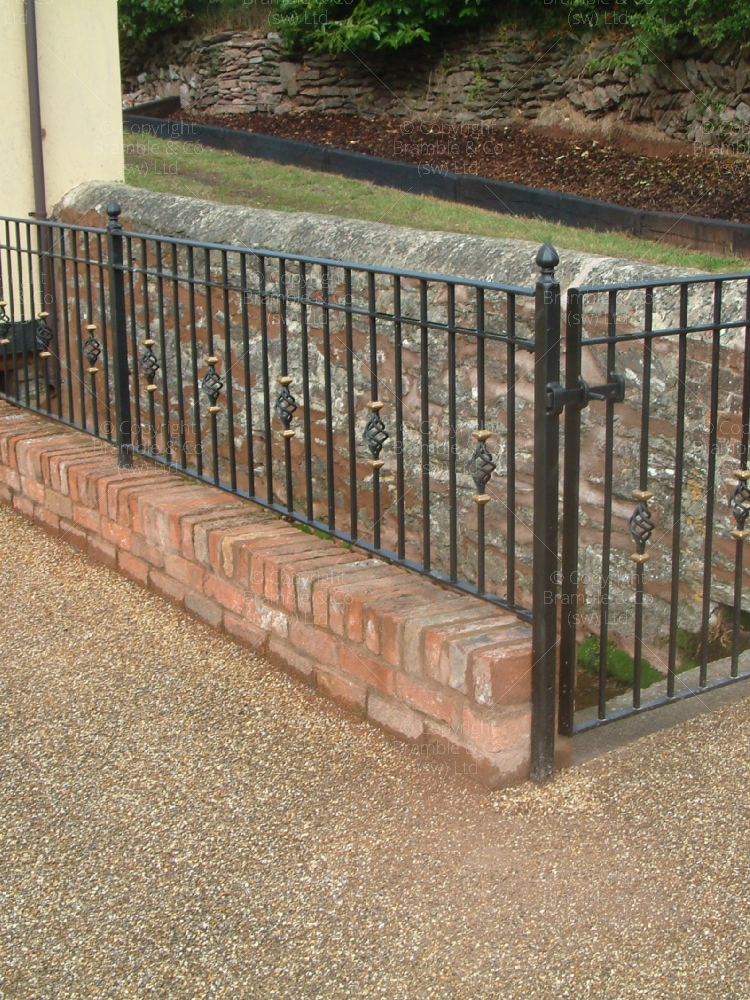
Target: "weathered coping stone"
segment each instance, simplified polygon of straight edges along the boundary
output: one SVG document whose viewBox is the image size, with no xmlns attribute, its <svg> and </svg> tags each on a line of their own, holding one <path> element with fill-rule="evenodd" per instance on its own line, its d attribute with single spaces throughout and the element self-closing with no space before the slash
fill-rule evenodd
<svg viewBox="0 0 750 1000">
<path fill-rule="evenodd" d="M 115 196 L 122 207 L 122 221 L 136 231 L 203 241 L 269 249 L 371 265 L 422 271 L 528 286 L 536 280 L 535 258 L 540 242 L 500 239 L 445 232 L 432 232 L 385 224 L 311 213 L 290 213 L 228 205 L 121 185 L 92 182 L 73 189 L 58 206 L 58 215 L 69 223 L 102 224 L 106 219 L 106 205 Z M 654 277 L 681 276 L 699 271 L 564 250 L 557 276 L 563 288 L 612 282 L 635 282 Z"/>
<path fill-rule="evenodd" d="M 300 532 L 291 524 L 245 500 L 139 459 L 134 470 L 118 469 L 115 449 L 82 433 L 0 401 L 0 500 L 134 581 L 178 603 L 211 626 L 252 647 L 321 692 L 400 739 L 420 747 L 420 751 L 494 788 L 523 779 L 529 774 L 531 630 L 513 615 L 342 545 Z M 559 764 L 569 760 L 570 744 L 561 742 Z"/>
</svg>

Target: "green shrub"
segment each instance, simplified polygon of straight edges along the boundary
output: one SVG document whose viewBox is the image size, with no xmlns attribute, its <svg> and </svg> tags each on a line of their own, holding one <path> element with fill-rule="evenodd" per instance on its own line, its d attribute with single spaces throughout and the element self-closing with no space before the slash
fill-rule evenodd
<svg viewBox="0 0 750 1000">
<path fill-rule="evenodd" d="M 746 0 L 653 0 L 652 4 L 636 6 L 631 23 L 646 42 L 661 48 L 666 43 L 673 43 L 684 36 L 693 36 L 705 44 L 717 44 L 727 41 L 745 41 L 750 39 L 750 3 Z"/>
<path fill-rule="evenodd" d="M 123 40 L 138 45 L 145 43 L 158 36 L 172 31 L 180 25 L 185 15 L 185 0 L 119 0 L 119 30 Z"/>
<path fill-rule="evenodd" d="M 750 1 L 740 0 L 620 0 L 615 4 L 610 0 L 532 0 L 522 4 L 517 0 L 370 0 L 277 0 L 272 20 L 289 43 L 297 47 L 335 52 L 351 49 L 398 49 L 418 41 L 428 41 L 457 27 L 496 22 L 527 24 L 550 30 L 571 26 L 575 30 L 617 28 L 631 31 L 629 41 L 614 58 L 621 64 L 634 67 L 645 61 L 652 61 L 659 50 L 676 46 L 685 36 L 695 38 L 705 44 L 750 40 Z"/>
<path fill-rule="evenodd" d="M 693 37 L 705 44 L 750 40 L 750 0 L 628 0 L 566 0 L 450 0 L 277 0 L 264 5 L 260 13 L 270 12 L 269 26 L 277 28 L 289 44 L 299 48 L 336 52 L 361 49 L 399 49 L 420 41 L 427 42 L 456 28 L 495 22 L 527 24 L 549 30 L 573 25 L 573 30 L 604 29 L 617 17 L 617 27 L 631 29 L 630 40 L 613 58 L 620 64 L 634 66 L 643 61 L 653 61 L 656 51 L 677 46 L 682 38 Z M 193 26 L 193 32 L 205 27 L 240 26 L 241 17 L 259 16 L 260 0 L 156 0 L 119 0 L 120 31 L 123 41 L 140 50 L 164 35 Z"/>
<path fill-rule="evenodd" d="M 287 41 L 293 46 L 335 52 L 358 49 L 399 49 L 419 41 L 429 41 L 435 30 L 476 23 L 480 12 L 490 12 L 490 0 L 277 0 L 276 9 L 272 18 Z"/>
<path fill-rule="evenodd" d="M 634 680 L 634 663 L 633 658 L 610 641 L 607 647 L 607 675 L 625 684 L 632 687 Z M 600 647 L 600 638 L 596 636 L 591 636 L 578 645 L 578 668 L 590 673 L 598 673 L 599 669 Z M 648 661 L 642 658 L 641 663 L 641 688 L 644 689 L 663 679 L 662 675 L 650 665 Z"/>
<path fill-rule="evenodd" d="M 162 36 L 172 34 L 189 26 L 192 21 L 202 27 L 208 22 L 231 22 L 238 12 L 247 11 L 249 5 L 242 0 L 119 0 L 119 27 L 121 39 L 131 47 L 142 49 Z"/>
</svg>

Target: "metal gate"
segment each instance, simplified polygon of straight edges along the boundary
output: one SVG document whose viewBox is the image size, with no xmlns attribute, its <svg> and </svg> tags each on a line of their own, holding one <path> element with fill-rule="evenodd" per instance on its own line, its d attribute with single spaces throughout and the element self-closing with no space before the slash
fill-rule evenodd
<svg viewBox="0 0 750 1000">
<path fill-rule="evenodd" d="M 750 388 L 750 279 L 747 274 L 699 276 L 568 289 L 565 320 L 564 383 L 558 379 L 559 289 L 550 274 L 537 295 L 537 374 L 544 376 L 544 419 L 537 405 L 537 497 L 541 510 L 536 534 L 534 615 L 538 721 L 535 737 L 536 773 L 541 779 L 551 770 L 555 676 L 559 666 L 557 731 L 564 736 L 750 676 L 750 590 L 743 564 L 750 500 L 748 453 Z M 563 454 L 561 491 L 558 487 L 557 454 Z M 558 551 L 558 506 L 561 537 Z"/>
</svg>

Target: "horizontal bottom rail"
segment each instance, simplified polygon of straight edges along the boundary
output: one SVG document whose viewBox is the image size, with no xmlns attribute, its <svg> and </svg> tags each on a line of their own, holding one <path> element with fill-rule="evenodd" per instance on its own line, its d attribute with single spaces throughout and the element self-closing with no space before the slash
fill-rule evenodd
<svg viewBox="0 0 750 1000">
<path fill-rule="evenodd" d="M 574 724 L 574 735 L 637 715 L 641 715 L 653 709 L 662 707 L 717 689 L 730 685 L 736 682 L 750 679 L 750 670 L 735 676 L 730 676 L 718 679 L 709 683 L 704 687 L 692 687 L 677 693 L 672 697 L 665 696 L 646 703 L 637 708 L 632 707 L 616 710 L 603 719 L 596 719 Z"/>
</svg>

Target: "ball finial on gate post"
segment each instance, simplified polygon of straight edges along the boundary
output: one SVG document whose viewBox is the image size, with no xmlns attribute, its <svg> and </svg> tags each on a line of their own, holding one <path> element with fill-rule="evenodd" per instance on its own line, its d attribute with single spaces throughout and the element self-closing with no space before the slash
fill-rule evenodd
<svg viewBox="0 0 750 1000">
<path fill-rule="evenodd" d="M 109 228 L 118 229 L 122 228 L 119 219 L 121 212 L 121 207 L 116 199 L 112 199 L 107 208 L 107 213 L 109 221 Z"/>
<path fill-rule="evenodd" d="M 554 276 L 554 270 L 559 264 L 559 257 L 553 245 L 549 243 L 544 243 L 540 247 L 536 257 L 536 263 L 544 275 Z"/>
</svg>

